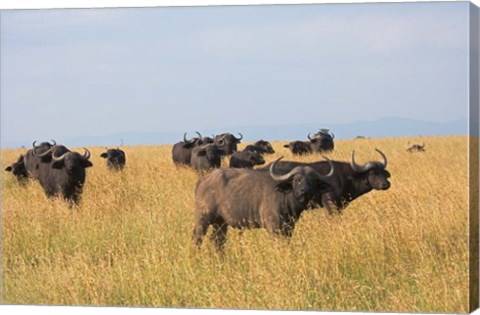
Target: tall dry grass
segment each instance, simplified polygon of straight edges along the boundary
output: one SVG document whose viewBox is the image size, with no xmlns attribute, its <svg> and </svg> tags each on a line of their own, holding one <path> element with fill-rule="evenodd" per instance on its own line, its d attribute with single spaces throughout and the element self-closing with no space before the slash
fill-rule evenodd
<svg viewBox="0 0 480 315">
<path fill-rule="evenodd" d="M 406 142 L 419 140 L 403 138 L 336 141 L 336 148 L 329 158 L 348 161 L 354 148 L 358 162 L 380 158 L 373 148 L 380 148 L 387 156 L 392 185 L 388 191 L 374 191 L 351 203 L 342 216 L 330 217 L 323 208 L 304 212 L 290 241 L 270 237 L 264 230 L 251 230 L 242 234 L 230 229 L 224 255 L 219 255 L 207 237 L 200 251 L 195 250 L 192 240 L 194 201 L 194 189 L 198 176 L 189 168 L 175 167 L 171 161 L 171 146 L 148 146 L 126 147 L 127 166 L 122 173 L 111 172 L 99 156 L 103 148 L 91 148 L 93 167 L 88 170 L 84 193 L 79 207 L 71 209 L 60 199 L 47 199 L 38 183 L 30 181 L 26 187 L 19 186 L 12 175 L 3 171 L 23 150 L 5 150 L 1 152 L 2 177 L 3 303 L 18 304 L 91 305 L 263 309 L 349 310 L 409 312 L 468 312 L 468 170 L 466 137 L 430 137 L 419 139 L 427 144 L 425 153 L 408 154 L 405 150 Z M 293 157 L 278 141 L 274 145 L 277 154 L 268 157 L 268 162 L 281 155 L 288 159 L 315 161 L 321 156 Z"/>
</svg>

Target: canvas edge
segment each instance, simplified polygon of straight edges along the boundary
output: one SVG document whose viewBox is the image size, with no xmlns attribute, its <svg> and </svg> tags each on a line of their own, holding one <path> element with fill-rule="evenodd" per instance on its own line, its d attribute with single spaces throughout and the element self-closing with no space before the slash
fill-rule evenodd
<svg viewBox="0 0 480 315">
<path fill-rule="evenodd" d="M 469 13 L 469 45 L 470 43 L 469 55 L 469 153 L 469 249 L 469 312 L 472 312 L 479 308 L 479 71 L 479 37 L 480 33 L 479 24 L 479 8 L 474 4 L 470 2 Z"/>
</svg>

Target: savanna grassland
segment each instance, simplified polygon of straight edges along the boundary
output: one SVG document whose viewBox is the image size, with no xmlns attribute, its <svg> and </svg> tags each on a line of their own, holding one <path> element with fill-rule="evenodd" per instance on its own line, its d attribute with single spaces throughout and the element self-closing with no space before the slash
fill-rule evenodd
<svg viewBox="0 0 480 315">
<path fill-rule="evenodd" d="M 329 216 L 323 208 L 307 211 L 302 215 L 290 241 L 270 237 L 265 230 L 229 231 L 224 254 L 219 256 L 208 238 L 197 252 L 192 241 L 194 218 L 194 189 L 198 176 L 192 169 L 172 165 L 170 145 L 125 147 L 127 166 L 123 172 L 115 173 L 108 170 L 104 159 L 99 157 L 104 147 L 91 147 L 93 168 L 87 169 L 87 178 L 81 204 L 72 210 L 60 199 L 47 199 L 38 183 L 32 181 L 22 188 L 5 168 L 26 150 L 2 150 L 1 155 L 2 177 L 2 301 L 9 304 L 91 305 L 306 310 L 351 310 L 401 312 L 448 312 L 463 313 L 468 311 L 468 138 L 460 137 L 438 137 L 348 140 L 335 140 L 335 151 L 326 155 L 332 160 L 349 161 L 353 149 L 358 163 L 381 159 L 374 149 L 379 148 L 387 155 L 392 187 L 386 191 L 373 191 L 352 202 L 342 216 Z M 282 155 L 288 160 L 313 161 L 322 158 L 318 155 L 295 157 L 282 147 L 285 142 L 273 142 L 275 154 L 266 157 L 267 163 Z M 405 150 L 408 140 L 426 143 L 426 153 L 409 153 Z"/>
</svg>

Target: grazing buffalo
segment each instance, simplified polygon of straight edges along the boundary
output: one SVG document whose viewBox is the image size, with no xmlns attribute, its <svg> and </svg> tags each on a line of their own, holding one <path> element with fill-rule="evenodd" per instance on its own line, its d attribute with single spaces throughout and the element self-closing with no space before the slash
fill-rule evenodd
<svg viewBox="0 0 480 315">
<path fill-rule="evenodd" d="M 237 145 L 243 138 L 243 134 L 239 133 L 240 137 L 238 138 L 229 133 L 221 133 L 223 134 L 216 135 L 214 138 L 214 144 L 218 145 L 218 146 L 223 148 L 226 154 L 229 155 L 236 151 L 237 151 Z"/>
<path fill-rule="evenodd" d="M 261 155 L 260 153 L 253 151 L 247 151 L 245 150 L 240 152 L 238 151 L 233 153 L 230 158 L 230 162 L 229 166 L 235 168 L 252 168 L 256 165 L 261 165 L 265 163 L 265 161 Z"/>
<path fill-rule="evenodd" d="M 391 184 L 388 179 L 392 175 L 386 170 L 387 162 L 387 158 L 379 149 L 375 150 L 382 156 L 383 162 L 372 161 L 359 166 L 355 161 L 355 153 L 353 150 L 351 161 L 347 162 L 332 161 L 335 169 L 335 174 L 329 182 L 332 186 L 332 191 L 322 194 L 317 194 L 313 199 L 312 205 L 326 208 L 330 214 L 343 210 L 355 199 L 372 190 L 388 190 Z M 328 171 L 329 164 L 323 161 L 319 161 L 311 163 L 305 163 L 290 161 L 279 162 L 276 168 L 278 173 L 286 173 L 299 166 L 308 166 L 321 173 Z M 269 166 L 267 166 L 261 169 L 266 172 Z"/>
<path fill-rule="evenodd" d="M 311 153 L 311 149 L 310 142 L 298 141 L 293 141 L 285 145 L 282 147 L 289 148 L 293 155 L 302 155 Z"/>
<path fill-rule="evenodd" d="M 310 137 L 310 134 L 308 134 L 308 138 L 310 141 L 310 145 L 312 152 L 324 152 L 333 151 L 334 147 L 334 143 L 333 141 L 334 137 L 333 133 L 329 134 L 328 129 L 321 129 L 319 132 L 315 133 L 313 138 Z"/>
<path fill-rule="evenodd" d="M 276 164 L 282 158 L 278 158 L 270 167 L 268 173 L 254 170 L 230 168 L 216 170 L 198 181 L 195 191 L 195 224 L 193 235 L 196 246 L 200 246 L 209 226 L 213 226 L 212 240 L 216 242 L 217 249 L 222 250 L 225 241 L 228 227 L 244 229 L 249 228 L 265 228 L 270 234 L 291 236 L 296 222 L 316 192 L 327 190 L 331 187 L 327 183 L 333 175 L 334 169 L 332 165 L 329 174 L 324 175 L 307 166 L 298 167 L 283 175 L 277 175 L 274 169 Z"/>
<path fill-rule="evenodd" d="M 116 170 L 121 170 L 124 168 L 126 161 L 125 152 L 118 148 L 116 149 L 107 149 L 107 151 L 101 154 L 100 157 L 105 158 L 107 161 L 107 165 L 109 169 Z"/>
<path fill-rule="evenodd" d="M 203 171 L 211 169 L 220 167 L 221 163 L 221 156 L 225 154 L 224 149 L 220 147 L 215 144 L 209 144 L 199 146 L 192 149 L 191 155 L 191 159 L 190 164 L 192 168 L 198 171 Z"/>
<path fill-rule="evenodd" d="M 275 152 L 272 146 L 268 141 L 260 140 L 251 145 L 247 145 L 244 150 L 245 151 L 249 151 L 256 152 L 262 154 L 271 154 L 275 153 Z"/>
<path fill-rule="evenodd" d="M 27 179 L 28 179 L 28 174 L 25 166 L 24 159 L 24 155 L 20 155 L 16 162 L 13 163 L 5 168 L 5 171 L 10 172 L 13 174 L 20 184 L 25 184 Z"/>
<path fill-rule="evenodd" d="M 174 144 L 172 151 L 172 158 L 175 164 L 179 164 L 190 165 L 191 157 L 191 153 L 192 149 L 198 145 L 197 141 L 198 143 L 199 138 L 192 138 L 191 140 L 187 140 L 186 137 L 186 132 L 183 137 L 184 141 Z"/>
<path fill-rule="evenodd" d="M 418 144 L 412 144 L 411 146 L 409 142 L 409 148 L 408 146 L 407 151 L 411 153 L 414 152 L 425 152 L 424 146 L 425 148 L 425 143 L 422 143 L 422 145 Z"/>
<path fill-rule="evenodd" d="M 89 160 L 90 156 L 90 152 L 84 147 L 85 153 L 82 155 L 76 152 L 68 151 L 64 152 L 63 148 L 58 149 L 54 149 L 51 155 L 52 162 L 48 163 L 40 163 L 49 167 L 41 167 L 38 176 L 39 181 L 47 196 L 51 197 L 54 196 L 59 195 L 68 201 L 74 204 L 78 204 L 80 196 L 81 195 L 86 175 L 85 168 L 90 167 L 93 165 Z"/>
</svg>

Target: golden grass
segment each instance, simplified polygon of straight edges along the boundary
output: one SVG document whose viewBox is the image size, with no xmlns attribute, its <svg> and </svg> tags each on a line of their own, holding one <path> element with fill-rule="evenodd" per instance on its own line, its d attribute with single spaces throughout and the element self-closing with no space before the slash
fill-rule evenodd
<svg viewBox="0 0 480 315">
<path fill-rule="evenodd" d="M 388 191 L 374 191 L 353 202 L 341 216 L 331 217 L 322 209 L 305 212 L 296 226 L 292 239 L 288 241 L 271 237 L 263 230 L 253 230 L 242 233 L 229 229 L 224 256 L 217 254 L 208 237 L 199 251 L 195 250 L 192 240 L 194 201 L 194 189 L 198 176 L 191 169 L 183 167 L 176 168 L 171 161 L 171 145 L 126 147 L 127 165 L 122 173 L 108 171 L 105 160 L 98 157 L 104 148 L 91 147 L 93 167 L 87 170 L 87 179 L 80 207 L 71 210 L 61 199 L 47 199 L 38 183 L 30 181 L 26 188 L 18 185 L 12 175 L 3 171 L 23 150 L 3 150 L 1 154 L 2 170 L 3 303 L 16 304 L 94 305 L 305 310 L 349 310 L 400 312 L 448 312 L 463 313 L 468 311 L 468 180 L 467 137 L 426 137 L 421 139 L 406 138 L 335 141 L 336 149 L 329 157 L 336 160 L 349 160 L 353 148 L 358 162 L 380 158 L 373 148 L 378 148 L 387 154 L 392 186 Z M 321 156 L 294 157 L 276 141 L 274 155 L 267 158 L 268 162 L 281 155 L 287 160 L 315 161 Z M 426 142 L 426 153 L 409 154 L 405 150 L 408 140 Z"/>
</svg>

